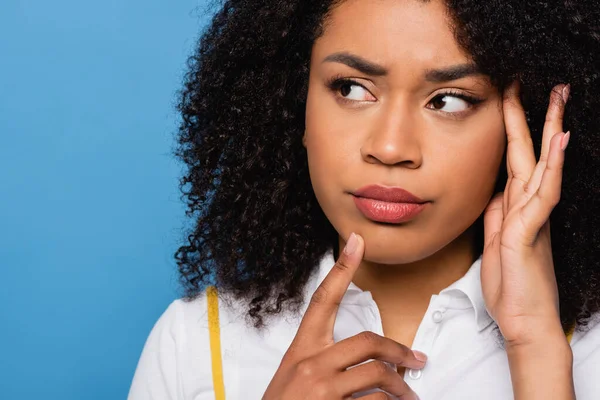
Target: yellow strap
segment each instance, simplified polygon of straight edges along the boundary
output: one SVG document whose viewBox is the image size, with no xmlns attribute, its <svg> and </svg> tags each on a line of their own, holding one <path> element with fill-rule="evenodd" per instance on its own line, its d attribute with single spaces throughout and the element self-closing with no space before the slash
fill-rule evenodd
<svg viewBox="0 0 600 400">
<path fill-rule="evenodd" d="M 217 290 L 214 286 L 210 286 L 207 288 L 208 310 L 208 315 L 211 357 L 212 365 L 213 385 L 215 393 L 215 400 L 225 400 L 225 393 L 222 364 L 220 339 L 219 311 Z M 569 343 L 571 342 L 575 327 L 575 323 L 566 334 L 567 339 Z"/>
<path fill-rule="evenodd" d="M 573 325 L 566 334 L 567 339 L 570 344 L 571 342 L 575 328 L 575 324 L 573 324 Z"/>
<path fill-rule="evenodd" d="M 210 343 L 211 358 L 212 366 L 213 386 L 215 394 L 215 400 L 225 400 L 225 393 L 221 353 L 220 336 L 219 314 L 218 295 L 217 290 L 214 286 L 210 286 L 206 289 L 208 305 L 208 316 Z"/>
</svg>

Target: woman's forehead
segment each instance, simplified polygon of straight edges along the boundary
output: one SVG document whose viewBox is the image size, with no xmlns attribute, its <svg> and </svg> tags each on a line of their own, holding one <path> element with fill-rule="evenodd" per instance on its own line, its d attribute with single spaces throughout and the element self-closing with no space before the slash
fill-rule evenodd
<svg viewBox="0 0 600 400">
<path fill-rule="evenodd" d="M 466 63 L 470 58 L 456 41 L 447 8 L 443 2 L 437 0 L 426 2 L 414 0 L 347 0 L 332 9 L 322 36 L 318 38 L 313 47 L 313 56 L 325 58 L 331 53 L 346 51 L 356 54 L 391 69 L 398 64 L 414 63 L 426 65 L 428 69 L 443 65 L 452 65 Z"/>
</svg>

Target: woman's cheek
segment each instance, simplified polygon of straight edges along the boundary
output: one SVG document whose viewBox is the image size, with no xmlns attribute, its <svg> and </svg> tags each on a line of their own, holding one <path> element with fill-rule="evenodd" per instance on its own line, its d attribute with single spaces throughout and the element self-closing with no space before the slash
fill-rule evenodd
<svg viewBox="0 0 600 400">
<path fill-rule="evenodd" d="M 494 129 L 481 132 L 478 139 L 466 143 L 464 147 L 461 151 L 461 160 L 457 161 L 459 175 L 461 179 L 460 185 L 466 188 L 464 191 L 470 193 L 472 202 L 487 202 L 492 194 L 501 164 L 502 164 L 505 145 L 504 133 L 503 129 Z"/>
</svg>

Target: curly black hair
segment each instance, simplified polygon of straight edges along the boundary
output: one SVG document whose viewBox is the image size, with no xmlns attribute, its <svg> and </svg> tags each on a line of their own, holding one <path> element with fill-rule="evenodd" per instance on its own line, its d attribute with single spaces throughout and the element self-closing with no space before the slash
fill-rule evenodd
<svg viewBox="0 0 600 400">
<path fill-rule="evenodd" d="M 331 10 L 342 1 L 302 0 L 232 0 L 219 2 L 211 23 L 202 35 L 190 60 L 178 107 L 182 117 L 175 154 L 188 167 L 179 184 L 187 205 L 186 214 L 195 225 L 175 254 L 187 301 L 195 298 L 211 283 L 247 303 L 247 311 L 257 328 L 265 324 L 264 318 L 288 310 L 297 310 L 302 300 L 302 290 L 324 253 L 337 246 L 337 233 L 322 212 L 310 184 L 306 151 L 302 144 L 311 49 L 314 41 L 323 33 Z M 506 1 L 446 0 L 454 24 L 455 38 L 500 91 L 516 78 L 521 81 L 521 97 L 531 129 L 536 155 L 540 155 L 541 139 L 550 90 L 556 84 L 567 81 L 572 87 L 564 125 L 574 134 L 566 154 L 562 198 L 551 217 L 553 254 L 559 290 L 561 319 L 565 331 L 576 321 L 580 330 L 600 308 L 600 109 L 600 4 L 599 0 Z M 484 243 L 478 229 L 478 243 Z"/>
</svg>

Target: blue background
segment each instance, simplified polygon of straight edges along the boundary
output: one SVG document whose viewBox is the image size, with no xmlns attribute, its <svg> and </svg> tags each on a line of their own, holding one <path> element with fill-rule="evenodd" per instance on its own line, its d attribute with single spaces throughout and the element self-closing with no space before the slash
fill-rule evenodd
<svg viewBox="0 0 600 400">
<path fill-rule="evenodd" d="M 185 216 L 177 182 L 184 167 L 172 155 L 178 118 L 175 107 L 187 60 L 208 17 L 206 1 L 128 0 L 80 1 L 73 0 L 31 1 L 0 0 L 0 398 L 9 400 L 48 399 L 125 399 L 144 341 L 156 320 L 172 300 L 180 296 L 173 254 L 184 238 Z"/>
</svg>

